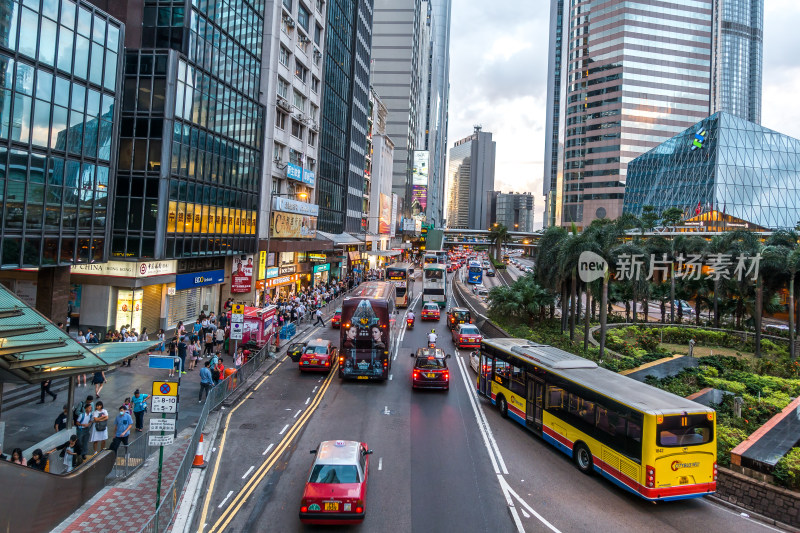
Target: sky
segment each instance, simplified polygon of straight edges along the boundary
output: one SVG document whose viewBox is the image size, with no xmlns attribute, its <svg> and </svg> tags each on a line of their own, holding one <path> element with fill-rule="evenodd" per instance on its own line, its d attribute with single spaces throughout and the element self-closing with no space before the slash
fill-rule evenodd
<svg viewBox="0 0 800 533">
<path fill-rule="evenodd" d="M 549 0 L 502 0 L 488 3 L 484 0 L 453 0 L 451 27 L 451 58 L 448 150 L 458 140 L 470 135 L 477 124 L 492 134 L 497 143 L 495 189 L 504 192 L 532 192 L 534 196 L 537 228 L 541 225 L 543 210 L 542 188 L 546 110 Z M 796 96 L 800 83 L 800 63 L 796 53 L 800 48 L 800 36 L 795 23 L 800 19 L 800 3 L 796 0 L 765 0 L 763 60 L 762 126 L 800 139 L 800 105 Z"/>
</svg>

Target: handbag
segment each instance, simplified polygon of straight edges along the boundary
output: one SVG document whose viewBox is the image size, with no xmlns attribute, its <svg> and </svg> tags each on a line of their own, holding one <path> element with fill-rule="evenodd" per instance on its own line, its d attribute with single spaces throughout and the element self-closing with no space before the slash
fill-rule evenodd
<svg viewBox="0 0 800 533">
<path fill-rule="evenodd" d="M 96 430 L 101 432 L 106 430 L 107 428 L 107 421 L 98 421 L 100 422 L 95 422 L 95 428 Z"/>
</svg>

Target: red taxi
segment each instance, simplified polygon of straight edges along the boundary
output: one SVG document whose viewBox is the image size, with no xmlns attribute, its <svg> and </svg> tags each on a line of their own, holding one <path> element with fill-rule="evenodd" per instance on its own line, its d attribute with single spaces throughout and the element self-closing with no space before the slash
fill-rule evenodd
<svg viewBox="0 0 800 533">
<path fill-rule="evenodd" d="M 332 328 L 340 328 L 341 322 L 342 308 L 337 308 L 334 313 L 334 314 L 331 319 L 331 324 Z"/>
<path fill-rule="evenodd" d="M 412 389 L 429 388 L 449 390 L 449 371 L 446 360 L 451 356 L 445 354 L 440 348 L 421 348 L 417 350 L 416 354 L 412 353 L 410 357 L 415 358 L 415 364 L 412 373 Z"/>
<path fill-rule="evenodd" d="M 321 339 L 317 339 L 307 343 L 299 360 L 299 368 L 301 372 L 306 371 L 329 371 L 335 360 L 336 354 L 336 350 L 331 341 Z"/>
<path fill-rule="evenodd" d="M 310 452 L 316 455 L 304 490 L 300 506 L 299 517 L 304 524 L 357 524 L 362 522 L 365 516 L 365 508 L 369 462 L 369 457 L 372 453 L 365 442 L 338 440 L 321 442 L 317 449 Z"/>
<path fill-rule="evenodd" d="M 471 324 L 461 324 L 452 331 L 452 339 L 457 348 L 480 348 L 482 337 L 477 327 Z"/>
<path fill-rule="evenodd" d="M 433 302 L 429 302 L 424 304 L 421 312 L 421 320 L 433 320 L 437 321 L 440 320 L 440 310 L 439 305 Z"/>
</svg>

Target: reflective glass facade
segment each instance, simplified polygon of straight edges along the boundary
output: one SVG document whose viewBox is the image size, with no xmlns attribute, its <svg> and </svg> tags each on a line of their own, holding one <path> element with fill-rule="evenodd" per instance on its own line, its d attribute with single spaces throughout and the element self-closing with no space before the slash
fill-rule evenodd
<svg viewBox="0 0 800 533">
<path fill-rule="evenodd" d="M 321 132 L 320 139 L 320 169 L 317 186 L 317 202 L 319 206 L 318 230 L 332 233 L 362 233 L 364 175 L 370 79 L 369 74 L 371 47 L 373 0 L 329 0 L 326 24 L 325 65 Z"/>
<path fill-rule="evenodd" d="M 659 213 L 668 207 L 679 207 L 687 217 L 714 210 L 769 229 L 794 228 L 800 217 L 800 141 L 721 111 L 709 117 L 636 159 L 628 165 L 628 182 L 623 211 L 639 215 L 644 205 L 653 205 Z"/>
<path fill-rule="evenodd" d="M 67 0 L 3 0 L 0 4 L 0 210 L 0 268 L 68 265 L 107 260 L 109 194 L 113 194 L 113 177 L 117 151 L 114 134 L 118 124 L 118 92 L 123 33 L 120 23 L 89 4 Z"/>
<path fill-rule="evenodd" d="M 115 257 L 163 259 L 236 254 L 255 251 L 264 109 L 258 102 L 260 78 L 264 0 L 237 0 L 223 3 L 206 0 L 146 1 L 143 15 L 142 50 L 126 52 L 124 88 L 121 124 L 119 169 L 111 254 Z"/>
</svg>

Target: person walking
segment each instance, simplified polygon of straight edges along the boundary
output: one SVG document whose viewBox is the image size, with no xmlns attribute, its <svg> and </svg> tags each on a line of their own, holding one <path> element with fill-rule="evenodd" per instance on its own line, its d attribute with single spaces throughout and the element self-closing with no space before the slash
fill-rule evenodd
<svg viewBox="0 0 800 533">
<path fill-rule="evenodd" d="M 92 379 L 92 383 L 94 384 L 95 390 L 95 397 L 99 399 L 100 397 L 100 393 L 106 381 L 106 377 L 105 376 L 104 371 L 96 371 Z"/>
<path fill-rule="evenodd" d="M 187 344 L 187 337 L 182 337 L 179 341 L 177 348 L 178 350 L 178 356 L 180 360 L 180 368 L 179 370 L 181 374 L 186 374 L 186 366 Z"/>
<path fill-rule="evenodd" d="M 93 407 L 91 401 L 89 401 L 83 405 L 83 412 L 78 417 L 76 424 L 76 433 L 79 443 L 84 454 L 88 451 L 90 439 L 92 433 L 93 415 Z"/>
<path fill-rule="evenodd" d="M 145 394 L 142 394 L 139 389 L 136 389 L 132 398 L 133 408 L 133 412 L 135 419 L 135 427 L 137 432 L 143 432 L 143 424 L 144 416 L 147 411 L 147 405 L 146 401 L 149 395 Z"/>
<path fill-rule="evenodd" d="M 62 409 L 62 413 L 59 414 L 55 420 L 54 425 L 54 433 L 57 433 L 62 430 L 66 428 L 69 417 L 69 408 L 68 404 L 64 404 Z"/>
<path fill-rule="evenodd" d="M 205 395 L 206 400 L 209 392 L 213 388 L 214 384 L 212 376 L 210 369 L 211 364 L 210 361 L 206 361 L 204 367 L 200 369 L 200 384 L 199 399 L 198 403 L 202 403 Z"/>
<path fill-rule="evenodd" d="M 128 440 L 133 424 L 133 420 L 124 405 L 119 407 L 118 413 L 119 413 L 115 419 L 115 436 L 110 447 L 116 454 L 121 444 L 128 445 Z"/>
<path fill-rule="evenodd" d="M 93 425 L 92 430 L 91 441 L 93 446 L 93 450 L 95 454 L 105 448 L 105 444 L 108 437 L 108 431 L 107 426 L 109 417 L 106 409 L 105 411 L 102 400 L 95 403 L 95 409 L 92 415 Z"/>
<path fill-rule="evenodd" d="M 40 383 L 40 400 L 37 404 L 43 404 L 46 394 L 51 396 L 54 402 L 57 398 L 57 394 L 52 392 L 50 389 L 51 383 L 51 379 L 46 379 Z"/>
<path fill-rule="evenodd" d="M 316 322 L 314 323 L 315 327 L 317 325 L 325 326 L 325 324 L 322 318 L 323 314 L 321 308 L 317 308 L 315 315 L 316 317 Z"/>
<path fill-rule="evenodd" d="M 205 350 L 204 355 L 211 355 L 213 351 L 214 341 L 214 335 L 210 328 L 204 328 L 205 334 L 204 338 L 205 346 Z"/>
<path fill-rule="evenodd" d="M 47 462 L 45 458 L 41 449 L 38 448 L 33 451 L 31 458 L 27 462 L 27 466 L 36 470 L 44 472 Z"/>
<path fill-rule="evenodd" d="M 69 441 L 48 452 L 48 454 L 56 450 L 61 450 L 60 457 L 62 457 L 65 468 L 65 473 L 70 473 L 74 468 L 80 464 L 83 453 L 78 442 L 77 435 L 71 435 Z"/>
<path fill-rule="evenodd" d="M 223 327 L 218 327 L 214 333 L 215 337 L 215 350 L 218 354 L 222 350 L 222 346 L 225 338 L 225 332 Z"/>
<path fill-rule="evenodd" d="M 165 334 L 163 329 L 159 329 L 158 333 L 157 334 L 157 338 L 159 342 L 159 353 L 163 353 L 165 349 Z"/>
</svg>

